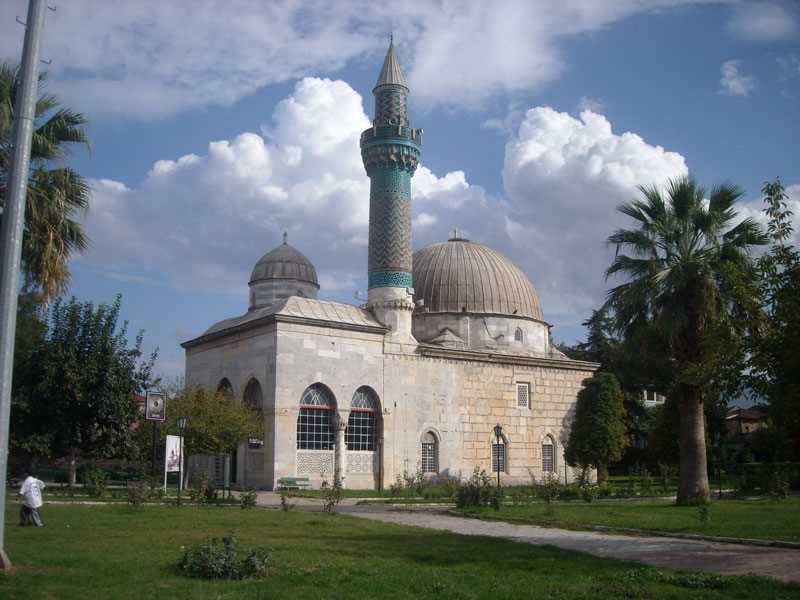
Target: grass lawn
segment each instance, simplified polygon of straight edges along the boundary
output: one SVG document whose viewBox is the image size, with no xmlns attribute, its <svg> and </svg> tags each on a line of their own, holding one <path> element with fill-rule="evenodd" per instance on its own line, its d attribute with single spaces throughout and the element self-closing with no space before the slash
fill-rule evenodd
<svg viewBox="0 0 800 600">
<path fill-rule="evenodd" d="M 498 539 L 467 536 L 384 524 L 345 515 L 206 507 L 175 508 L 147 506 L 137 511 L 125 506 L 46 506 L 43 515 L 48 525 L 43 529 L 16 527 L 17 505 L 8 507 L 7 549 L 18 570 L 11 575 L 0 574 L 0 598 L 94 599 L 99 598 L 332 598 L 353 599 L 378 598 L 600 598 L 800 598 L 800 587 L 752 577 L 726 578 L 681 574 L 545 547 L 538 547 Z M 210 535 L 219 536 L 235 534 L 243 546 L 259 544 L 273 548 L 274 569 L 268 579 L 245 581 L 205 581 L 181 577 L 174 566 L 180 555 L 180 546 Z"/>
<path fill-rule="evenodd" d="M 544 503 L 514 506 L 509 504 L 497 512 L 490 508 L 463 511 L 483 518 L 581 529 L 594 525 L 624 528 L 760 539 L 772 539 L 800 542 L 800 498 L 792 498 L 784 500 L 721 500 L 708 505 L 710 521 L 705 527 L 700 523 L 698 507 L 678 507 L 671 502 L 643 501 L 599 501 L 591 504 L 575 502 L 557 502 L 553 504 L 553 514 L 548 514 Z"/>
</svg>

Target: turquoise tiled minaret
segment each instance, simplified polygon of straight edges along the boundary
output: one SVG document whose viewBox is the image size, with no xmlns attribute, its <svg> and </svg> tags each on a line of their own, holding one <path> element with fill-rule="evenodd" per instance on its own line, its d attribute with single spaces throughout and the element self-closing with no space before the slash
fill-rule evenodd
<svg viewBox="0 0 800 600">
<path fill-rule="evenodd" d="M 422 130 L 410 128 L 407 111 L 407 97 L 409 89 L 391 41 L 373 93 L 375 98 L 375 116 L 372 127 L 362 133 L 360 143 L 363 162 L 371 181 L 370 200 L 368 278 L 368 307 L 397 334 L 403 334 L 407 324 L 407 336 L 412 339 L 410 331 L 410 312 L 413 308 L 412 293 L 411 198 L 411 179 L 418 165 L 422 140 Z"/>
</svg>

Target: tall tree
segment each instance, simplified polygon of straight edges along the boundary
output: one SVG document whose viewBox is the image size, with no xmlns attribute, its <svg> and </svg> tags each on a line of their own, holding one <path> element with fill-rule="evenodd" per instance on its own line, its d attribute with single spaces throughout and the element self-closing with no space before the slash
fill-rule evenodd
<svg viewBox="0 0 800 600">
<path fill-rule="evenodd" d="M 680 418 L 680 482 L 677 500 L 679 504 L 705 503 L 709 496 L 705 438 L 704 391 L 721 373 L 735 370 L 731 364 L 743 359 L 743 338 L 756 302 L 756 273 L 749 251 L 751 246 L 767 244 L 766 235 L 752 219 L 739 220 L 734 206 L 743 193 L 739 188 L 726 184 L 713 189 L 706 202 L 705 191 L 691 177 L 669 181 L 666 198 L 657 187 L 640 187 L 643 198 L 623 205 L 618 209 L 636 222 L 637 228 L 617 230 L 608 240 L 618 253 L 607 271 L 607 277 L 622 275 L 628 280 L 610 290 L 608 301 L 614 310 L 617 327 L 624 332 L 636 330 L 645 322 L 655 328 L 667 342 Z"/>
<path fill-rule="evenodd" d="M 766 316 L 754 339 L 752 351 L 752 378 L 753 386 L 761 396 L 768 400 L 773 423 L 782 443 L 780 454 L 783 459 L 800 457 L 800 358 L 796 350 L 800 345 L 800 254 L 791 243 L 793 231 L 791 211 L 788 204 L 788 197 L 780 179 L 764 183 L 762 190 L 768 222 L 767 231 L 771 239 L 771 249 L 759 259 L 761 278 L 760 293 Z"/>
<path fill-rule="evenodd" d="M 89 147 L 89 142 L 85 127 L 87 120 L 83 115 L 59 106 L 57 98 L 50 94 L 41 94 L 36 107 L 36 122 L 32 140 L 31 161 L 26 200 L 22 263 L 25 287 L 29 291 L 36 291 L 46 299 L 55 297 L 67 289 L 70 276 L 68 266 L 70 256 L 87 248 L 88 240 L 76 218 L 88 208 L 91 191 L 85 179 L 71 168 L 62 164 L 74 145 Z M 14 116 L 14 106 L 18 85 L 17 68 L 7 63 L 0 63 L 0 206 L 4 203 L 12 150 L 12 132 Z M 40 76 L 40 86 L 44 85 L 45 75 Z"/>
<path fill-rule="evenodd" d="M 118 328 L 120 301 L 119 296 L 113 304 L 94 307 L 93 303 L 56 300 L 49 312 L 45 333 L 31 355 L 30 361 L 37 366 L 15 383 L 12 416 L 12 449 L 35 453 L 43 451 L 54 457 L 68 457 L 71 483 L 75 482 L 76 459 L 80 456 L 111 458 L 128 456 L 134 451 L 131 427 L 137 416 L 133 395 L 141 392 L 147 387 L 156 354 L 141 362 L 142 333 L 138 335 L 133 346 L 129 346 L 126 332 L 127 322 Z"/>
<path fill-rule="evenodd" d="M 620 459 L 627 443 L 626 414 L 622 390 L 616 376 L 607 372 L 599 372 L 584 382 L 584 386 L 578 393 L 575 416 L 571 426 L 565 455 L 569 465 L 592 466 L 597 467 L 598 483 L 606 480 L 608 463 Z"/>
</svg>

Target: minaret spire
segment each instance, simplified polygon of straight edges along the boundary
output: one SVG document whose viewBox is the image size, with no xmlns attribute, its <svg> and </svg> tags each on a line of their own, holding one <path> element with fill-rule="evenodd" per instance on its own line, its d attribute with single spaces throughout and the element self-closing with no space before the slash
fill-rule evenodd
<svg viewBox="0 0 800 600">
<path fill-rule="evenodd" d="M 372 127 L 362 133 L 360 143 L 363 163 L 371 182 L 370 192 L 369 247 L 369 288 L 367 306 L 379 321 L 391 329 L 390 338 L 404 347 L 410 348 L 416 345 L 411 330 L 411 316 L 414 306 L 412 298 L 411 197 L 411 179 L 418 164 L 422 140 L 422 130 L 410 128 L 407 110 L 407 98 L 409 90 L 390 36 L 389 47 L 373 93 L 375 98 L 375 116 Z"/>
</svg>

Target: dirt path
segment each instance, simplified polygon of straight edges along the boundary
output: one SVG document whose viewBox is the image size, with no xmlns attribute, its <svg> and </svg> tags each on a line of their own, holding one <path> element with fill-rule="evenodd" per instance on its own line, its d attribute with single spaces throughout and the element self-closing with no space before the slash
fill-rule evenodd
<svg viewBox="0 0 800 600">
<path fill-rule="evenodd" d="M 785 581 L 800 582 L 800 550 L 655 537 L 639 537 L 548 528 L 531 525 L 518 525 L 501 522 L 455 517 L 432 511 L 401 512 L 374 507 L 362 510 L 355 507 L 346 511 L 354 516 L 392 523 L 448 531 L 461 534 L 499 537 L 536 545 L 552 545 L 560 548 L 588 553 L 596 556 L 635 561 L 654 566 L 686 570 L 704 570 L 728 575 L 751 574 L 773 577 Z"/>
</svg>

